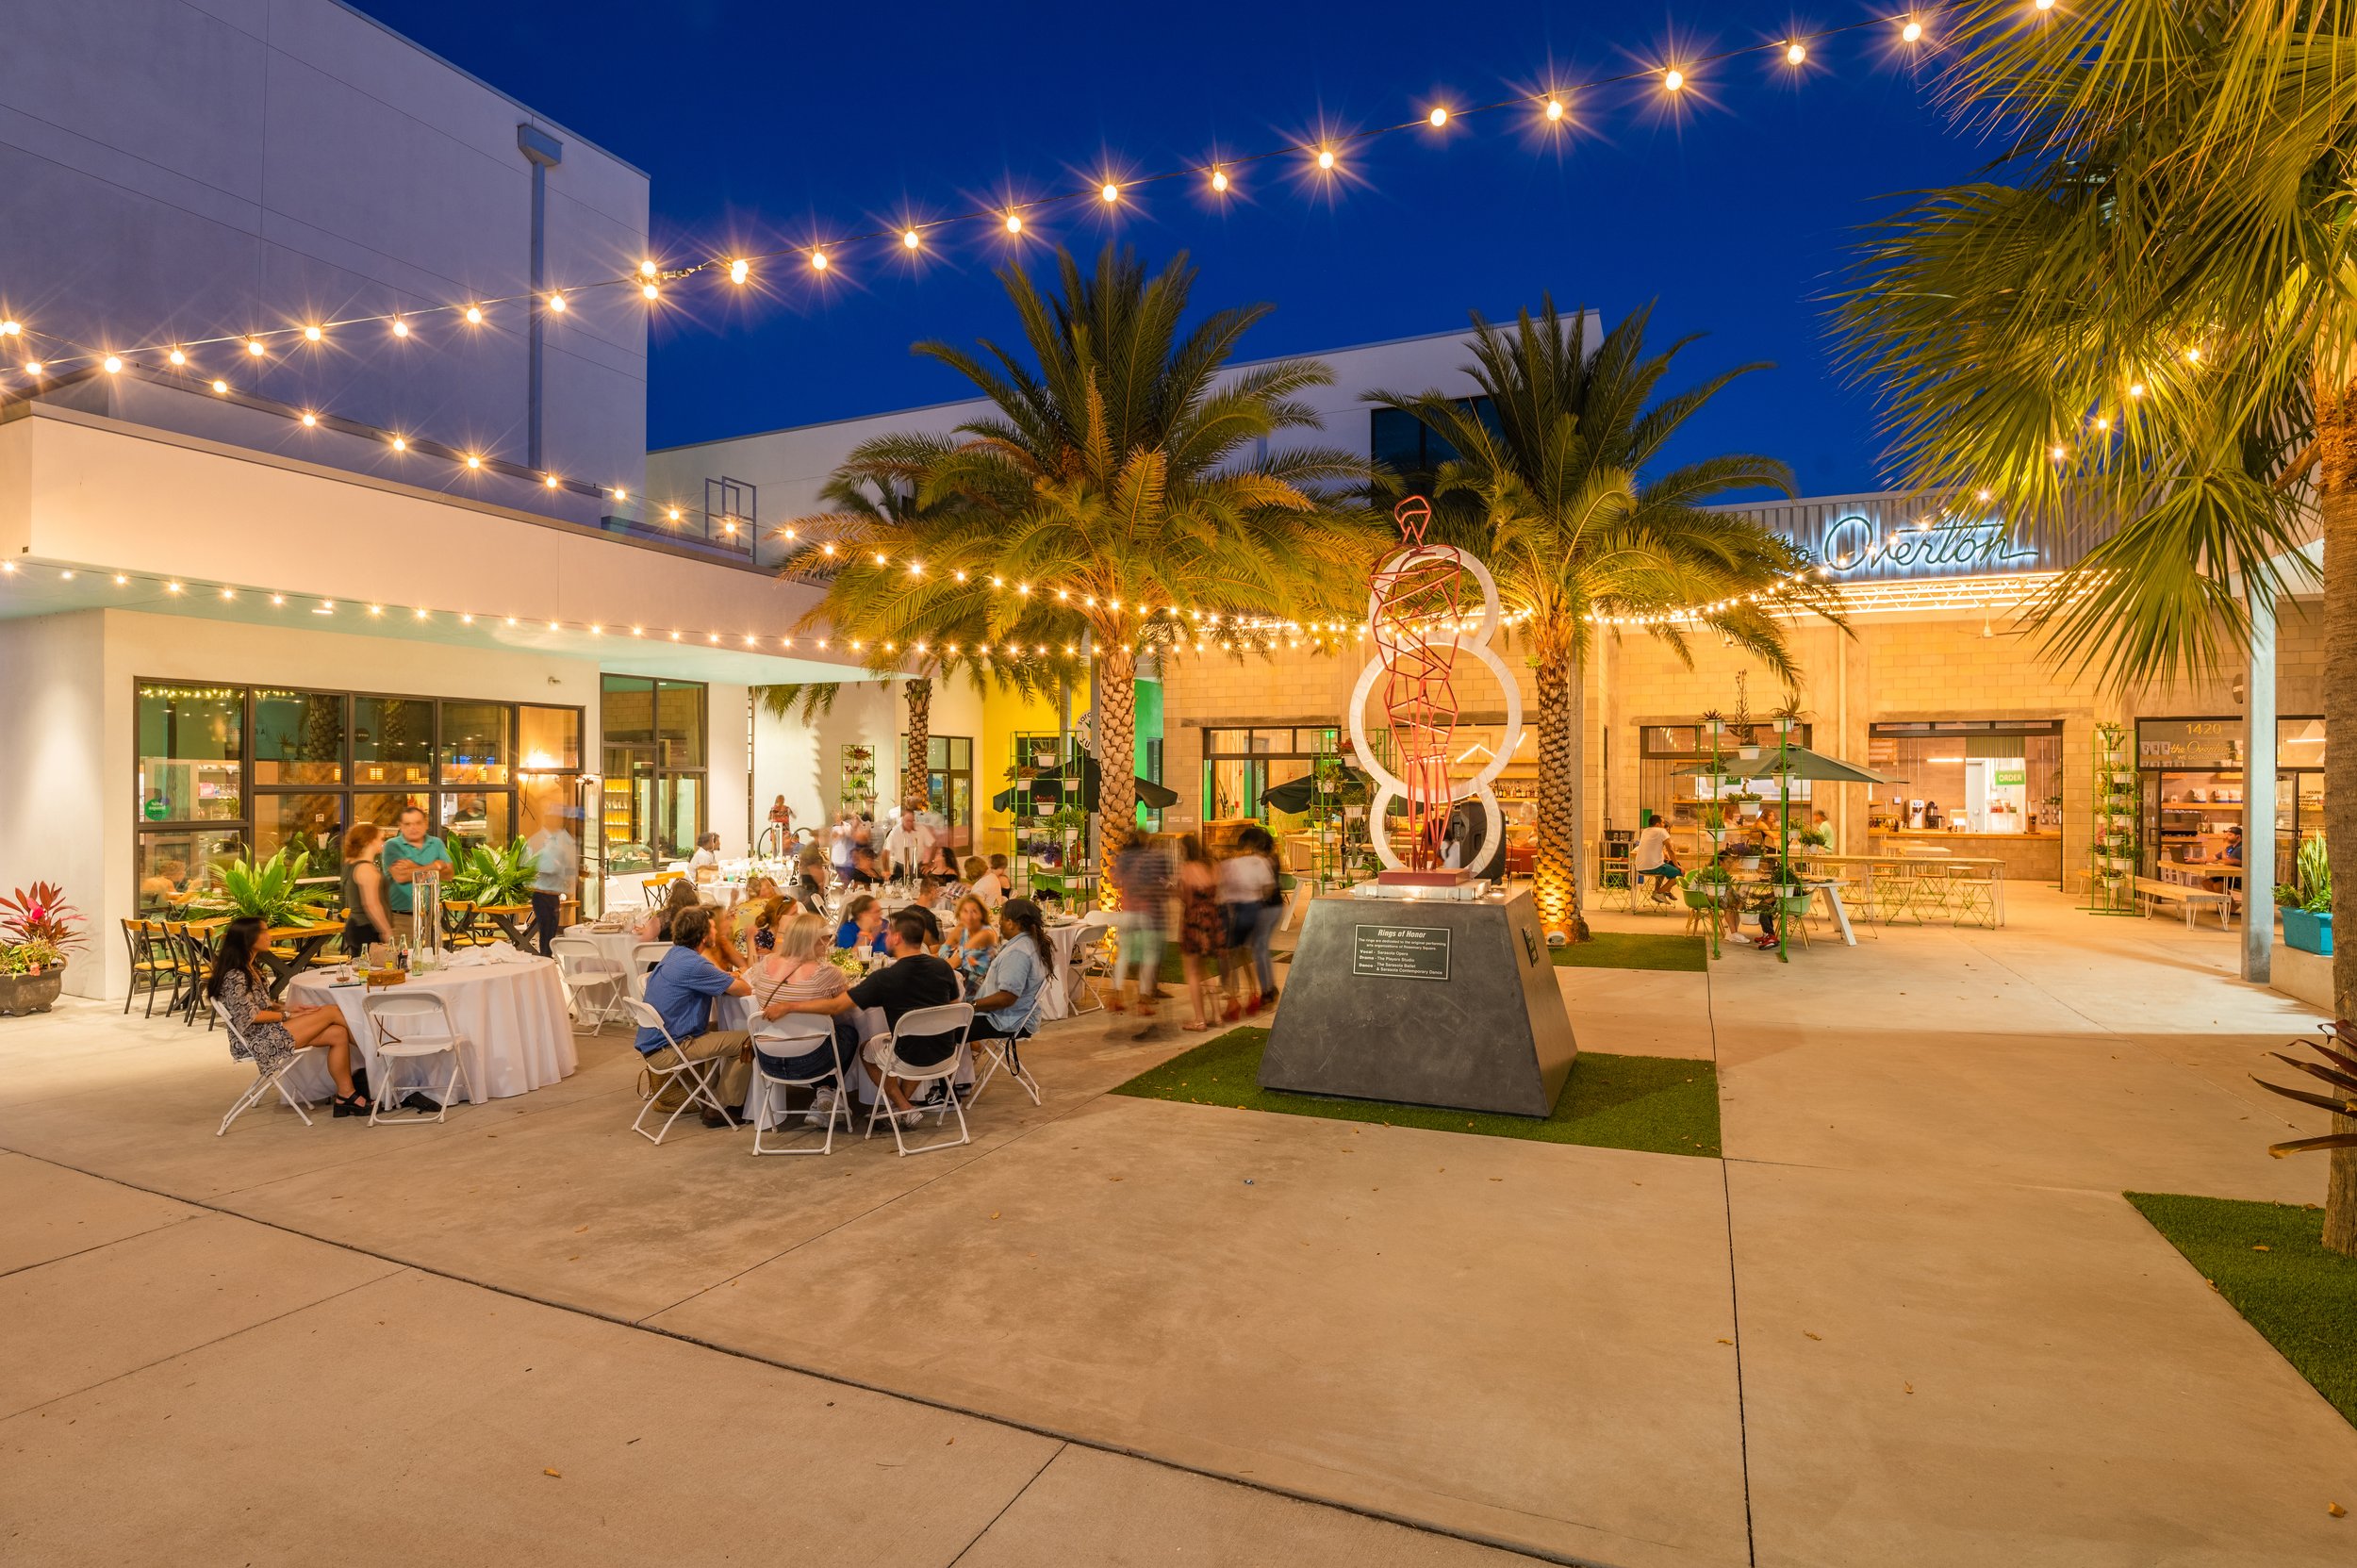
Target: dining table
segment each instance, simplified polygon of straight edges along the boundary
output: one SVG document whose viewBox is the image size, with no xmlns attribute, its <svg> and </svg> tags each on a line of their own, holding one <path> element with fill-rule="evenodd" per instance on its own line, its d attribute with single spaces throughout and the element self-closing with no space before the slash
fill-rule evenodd
<svg viewBox="0 0 2357 1568">
<path fill-rule="evenodd" d="M 1805 858 L 1808 865 L 1857 868 L 1863 906 L 1872 917 L 1888 922 L 1889 915 L 1874 913 L 1881 910 L 1876 885 L 1877 873 L 1912 874 L 1928 867 L 1986 869 L 1989 874 L 1994 924 L 2004 925 L 2005 862 L 2000 857 L 1957 855 L 1939 848 L 1920 848 L 1903 852 L 1842 854 L 1809 851 Z"/>
<path fill-rule="evenodd" d="M 282 998 L 292 981 L 312 967 L 313 961 L 328 943 L 341 934 L 342 925 L 325 922 L 307 926 L 285 925 L 270 927 L 265 933 L 266 944 L 256 954 L 269 975 L 269 993 L 273 1001 Z M 202 934 L 209 944 L 217 942 L 219 933 L 233 917 L 221 916 L 187 923 L 191 934 Z"/>
<path fill-rule="evenodd" d="M 489 919 L 515 948 L 529 951 L 522 922 L 529 919 L 534 912 L 529 902 L 521 904 L 476 904 L 473 914 Z"/>
<path fill-rule="evenodd" d="M 289 1004 L 338 1006 L 377 1089 L 384 1086 L 373 1067 L 378 1036 L 367 1015 L 364 999 L 372 995 L 426 990 L 441 998 L 455 1032 L 467 1039 L 461 1085 L 471 1103 L 513 1097 L 561 1081 L 577 1069 L 578 1060 L 565 992 L 554 962 L 497 944 L 461 951 L 437 969 L 411 970 L 400 985 L 380 988 L 321 969 L 296 978 L 287 990 Z M 333 1092 L 323 1051 L 305 1051 L 288 1080 L 295 1091 L 324 1098 Z"/>
</svg>

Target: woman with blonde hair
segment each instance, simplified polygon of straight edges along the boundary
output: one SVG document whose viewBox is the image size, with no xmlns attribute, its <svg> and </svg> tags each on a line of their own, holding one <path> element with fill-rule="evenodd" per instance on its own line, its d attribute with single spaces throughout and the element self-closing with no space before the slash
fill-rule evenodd
<svg viewBox="0 0 2357 1568">
<path fill-rule="evenodd" d="M 847 1073 L 860 1043 L 849 1015 L 834 1018 L 832 1044 L 813 1045 L 808 1034 L 791 1037 L 798 1054 L 780 1056 L 771 1048 L 784 1045 L 781 1035 L 771 1026 L 787 1015 L 786 1002 L 830 999 L 849 989 L 847 977 L 829 960 L 834 935 L 822 916 L 797 912 L 776 928 L 774 949 L 752 965 L 747 975 L 758 1014 L 752 1031 L 752 1046 L 762 1056 L 762 1069 L 774 1077 L 815 1078 L 832 1065 L 840 1073 Z M 824 1122 L 830 1114 L 835 1091 L 822 1088 L 807 1115 L 814 1124 Z"/>
</svg>

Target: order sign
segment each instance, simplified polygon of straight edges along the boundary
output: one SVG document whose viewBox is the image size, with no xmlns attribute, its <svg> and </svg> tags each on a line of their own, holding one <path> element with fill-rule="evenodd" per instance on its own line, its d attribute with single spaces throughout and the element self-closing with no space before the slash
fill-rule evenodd
<svg viewBox="0 0 2357 1568">
<path fill-rule="evenodd" d="M 1451 929 L 1372 924 L 1355 925 L 1353 974 L 1362 976 L 1446 981 L 1449 977 Z"/>
</svg>

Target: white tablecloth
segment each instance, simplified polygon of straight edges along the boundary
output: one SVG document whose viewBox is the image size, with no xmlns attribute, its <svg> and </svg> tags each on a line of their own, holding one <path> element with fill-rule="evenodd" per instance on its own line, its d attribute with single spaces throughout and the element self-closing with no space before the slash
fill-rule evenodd
<svg viewBox="0 0 2357 1568">
<path fill-rule="evenodd" d="M 625 974 L 634 949 L 642 940 L 634 930 L 627 928 L 618 931 L 602 932 L 587 924 L 578 924 L 566 929 L 563 935 L 588 940 L 596 946 L 600 961 L 615 974 Z"/>
<path fill-rule="evenodd" d="M 428 988 L 443 998 L 454 1029 L 469 1040 L 465 1080 L 474 1102 L 519 1095 L 562 1081 L 579 1065 L 564 993 L 553 961 L 533 957 L 511 962 L 415 973 L 395 993 Z M 374 1069 L 375 1035 L 363 1015 L 363 985 L 334 986 L 317 971 L 298 977 L 288 988 L 288 999 L 302 1006 L 331 1002 L 338 1007 L 371 1073 L 372 1085 L 383 1081 Z M 290 1087 L 322 1100 L 334 1093 L 324 1051 L 305 1051 L 288 1078 Z"/>
<path fill-rule="evenodd" d="M 1077 946 L 1083 931 L 1090 923 L 1078 918 L 1066 923 L 1047 925 L 1046 933 L 1054 955 L 1057 984 L 1049 986 L 1042 998 L 1041 1019 L 1043 1023 L 1071 1016 L 1075 1014 L 1079 998 L 1083 988 L 1080 963 L 1076 961 Z"/>
</svg>

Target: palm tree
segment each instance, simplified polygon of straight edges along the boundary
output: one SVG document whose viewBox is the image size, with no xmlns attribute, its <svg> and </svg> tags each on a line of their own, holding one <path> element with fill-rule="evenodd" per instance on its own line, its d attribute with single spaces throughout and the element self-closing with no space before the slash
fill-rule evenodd
<svg viewBox="0 0 2357 1568">
<path fill-rule="evenodd" d="M 884 565 L 853 553 L 829 590 L 859 621 L 909 643 L 1028 642 L 1049 657 L 1092 657 L 1103 850 L 1115 850 L 1134 826 L 1134 685 L 1139 655 L 1176 644 L 1182 611 L 1207 605 L 1283 615 L 1327 602 L 1332 581 L 1360 572 L 1371 544 L 1363 509 L 1337 499 L 1341 487 L 1364 486 L 1367 464 L 1343 452 L 1305 445 L 1261 453 L 1270 437 L 1320 423 L 1299 394 L 1332 378 L 1315 360 L 1278 360 L 1227 371 L 1241 338 L 1270 307 L 1232 307 L 1185 324 L 1195 272 L 1182 254 L 1152 277 L 1131 253 L 1106 248 L 1090 272 L 1063 253 L 1052 295 L 1017 269 L 1000 274 L 1022 327 L 1027 356 L 985 339 L 973 351 L 933 341 L 916 347 L 967 377 L 994 405 L 927 452 L 913 443 L 872 456 L 910 462 L 912 505 Z"/>
<path fill-rule="evenodd" d="M 2327 726 L 2357 737 L 2357 294 L 2349 288 L 2357 255 L 2347 193 L 2357 179 L 2357 6 L 2346 0 L 2268 5 L 2190 0 L 2077 0 L 2024 25 L 2020 7 L 1971 0 L 1945 13 L 1953 61 L 1944 85 L 1962 120 L 2001 150 L 1987 180 L 1921 196 L 1871 230 L 1839 317 L 1857 368 L 1883 384 L 1897 453 L 1917 484 L 1985 488 L 2028 529 L 2056 530 L 2077 513 L 2124 520 L 2042 606 L 2053 650 L 2098 665 L 2119 688 L 2213 669 L 2247 643 L 2250 611 L 2315 575 L 2300 548 L 2322 534 Z M 2357 883 L 2357 745 L 2327 749 L 2327 841 L 2340 887 Z M 2334 1120 L 2324 1245 L 2357 1255 L 2357 1115 Z M 2357 952 L 2344 943 L 2333 960 L 2336 1015 L 2357 1015 Z"/>
<path fill-rule="evenodd" d="M 1689 635 L 1704 628 L 1752 652 L 1789 685 L 1798 676 L 1781 623 L 1754 596 L 1777 592 L 1781 602 L 1831 612 L 1827 590 L 1796 580 L 1806 560 L 1788 541 L 1743 515 L 1703 509 L 1702 502 L 1745 487 L 1794 488 L 1787 465 L 1764 456 L 1730 454 L 1648 474 L 1677 428 L 1735 378 L 1763 366 L 1741 366 L 1656 402 L 1655 393 L 1690 336 L 1650 356 L 1643 342 L 1651 307 L 1633 313 L 1589 349 L 1585 310 L 1561 317 L 1551 298 L 1504 331 L 1475 314 L 1470 374 L 1488 407 L 1440 393 L 1369 392 L 1368 400 L 1405 409 L 1459 454 L 1434 473 L 1435 541 L 1460 545 L 1488 564 L 1521 636 L 1536 683 L 1539 784 L 1535 891 L 1542 925 L 1574 942 L 1588 935 L 1579 902 L 1584 665 L 1601 618 L 1634 618 L 1690 665 Z M 1651 619 L 1695 604 L 1705 607 L 1690 618 Z"/>
</svg>

